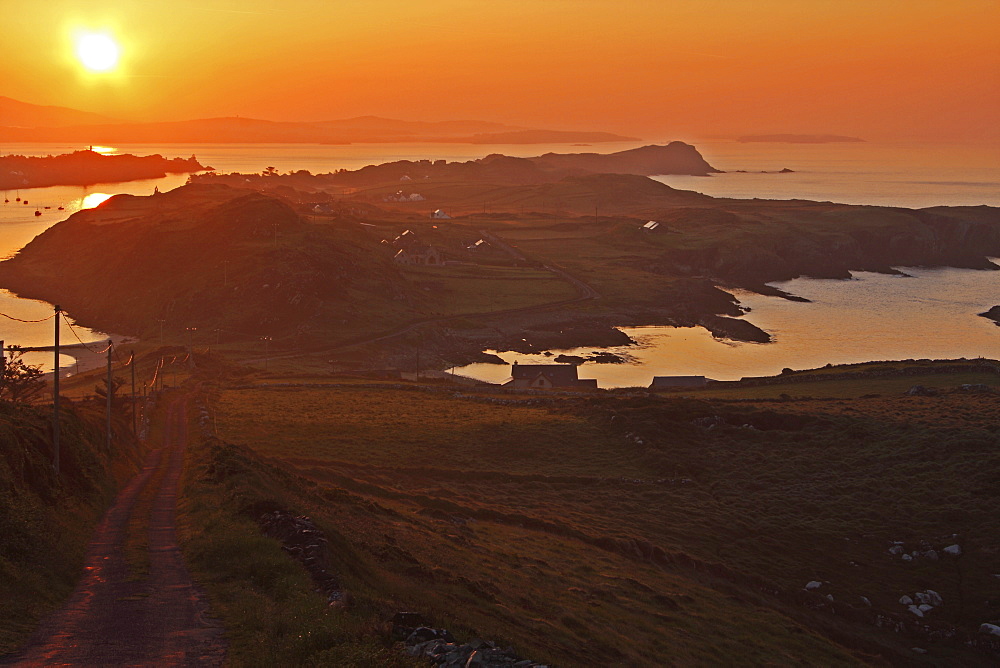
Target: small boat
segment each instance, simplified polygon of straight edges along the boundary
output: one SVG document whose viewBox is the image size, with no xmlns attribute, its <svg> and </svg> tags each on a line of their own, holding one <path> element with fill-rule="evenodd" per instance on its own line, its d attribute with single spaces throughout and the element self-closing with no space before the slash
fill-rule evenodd
<svg viewBox="0 0 1000 668">
<path fill-rule="evenodd" d="M 57 210 L 64 210 L 64 207 L 63 206 L 59 206 L 58 208 L 57 206 Z"/>
<path fill-rule="evenodd" d="M 35 216 L 41 216 L 42 214 L 42 213 L 36 206 L 36 210 L 34 213 Z"/>
<path fill-rule="evenodd" d="M 19 191 L 17 192 L 16 201 L 21 201 L 21 199 L 19 195 Z"/>
<path fill-rule="evenodd" d="M 44 206 L 44 209 L 49 210 L 47 209 L 51 209 L 51 206 Z"/>
<path fill-rule="evenodd" d="M 30 204 L 29 203 L 27 199 L 23 200 L 23 204 L 26 205 Z"/>
</svg>

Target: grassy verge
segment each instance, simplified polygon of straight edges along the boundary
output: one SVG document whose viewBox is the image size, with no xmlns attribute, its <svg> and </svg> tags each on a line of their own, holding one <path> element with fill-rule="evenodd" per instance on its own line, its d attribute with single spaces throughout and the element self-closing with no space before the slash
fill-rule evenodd
<svg viewBox="0 0 1000 668">
<path fill-rule="evenodd" d="M 109 450 L 106 445 L 103 413 L 97 408 L 83 404 L 65 407 L 61 427 L 61 475 L 57 479 L 51 467 L 50 413 L 48 408 L 0 404 L 0 602 L 0 655 L 14 651 L 33 629 L 39 619 L 62 603 L 72 590 L 80 574 L 86 547 L 97 523 L 120 485 L 138 470 L 139 455 L 135 442 L 116 438 Z M 124 434 L 128 430 L 123 421 L 116 424 L 115 433 Z"/>
<path fill-rule="evenodd" d="M 179 510 L 180 534 L 188 562 L 196 578 L 207 588 L 212 608 L 227 630 L 229 664 L 235 666 L 314 665 L 362 666 L 419 666 L 393 649 L 387 639 L 386 623 L 391 606 L 366 594 L 364 575 L 352 577 L 351 554 L 336 551 L 332 567 L 348 583 L 353 603 L 348 609 L 329 607 L 302 566 L 288 557 L 277 541 L 263 536 L 255 519 L 263 512 L 278 508 L 310 513 L 320 501 L 305 480 L 296 479 L 262 462 L 251 453 L 213 439 L 191 445 L 184 483 L 183 501 Z M 328 525 L 326 534 L 336 549 L 347 543 Z"/>
</svg>

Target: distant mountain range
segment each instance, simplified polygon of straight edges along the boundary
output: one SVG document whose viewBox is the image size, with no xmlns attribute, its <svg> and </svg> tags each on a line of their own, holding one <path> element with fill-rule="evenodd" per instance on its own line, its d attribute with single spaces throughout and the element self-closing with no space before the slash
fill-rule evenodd
<svg viewBox="0 0 1000 668">
<path fill-rule="evenodd" d="M 279 122 L 239 117 L 228 117 L 169 122 L 130 123 L 68 108 L 39 106 L 0 97 L 0 142 L 66 142 L 86 144 L 143 143 L 400 143 L 427 142 L 493 144 L 590 143 L 633 141 L 637 138 L 602 132 L 570 131 L 535 129 L 490 122 L 470 120 L 432 122 L 409 121 L 370 116 L 319 122 Z"/>
<path fill-rule="evenodd" d="M 19 101 L 8 97 L 0 96 L 0 126 L 6 126 L 12 128 L 56 127 L 63 126 L 97 124 L 107 124 L 121 122 L 116 119 L 89 112 L 81 111 L 65 107 L 36 105 Z"/>
</svg>

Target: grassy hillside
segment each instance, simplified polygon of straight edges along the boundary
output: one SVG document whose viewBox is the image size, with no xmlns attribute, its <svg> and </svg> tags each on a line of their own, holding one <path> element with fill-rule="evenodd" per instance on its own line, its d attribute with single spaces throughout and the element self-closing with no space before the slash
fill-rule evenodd
<svg viewBox="0 0 1000 668">
<path fill-rule="evenodd" d="M 1000 547 L 1000 527 L 992 512 L 997 500 L 997 405 L 993 394 L 951 390 L 932 397 L 887 396 L 861 399 L 755 401 L 748 395 L 738 402 L 602 393 L 584 399 L 471 393 L 467 390 L 355 384 L 222 390 L 207 401 L 220 437 L 199 451 L 203 474 L 191 487 L 215 522 L 238 516 L 240 540 L 254 540 L 256 515 L 278 507 L 313 516 L 336 546 L 331 566 L 356 601 L 344 618 L 324 616 L 321 624 L 367 624 L 377 638 L 371 652 L 390 646 L 384 622 L 394 611 L 416 609 L 457 633 L 509 642 L 524 656 L 561 665 L 668 665 L 799 662 L 816 665 L 931 661 L 945 665 L 989 665 L 991 658 L 961 645 L 981 624 L 999 618 L 1000 583 L 991 577 Z M 898 599 L 928 588 L 945 600 L 924 619 L 930 629 L 956 629 L 955 642 L 931 641 Z M 935 550 L 938 559 L 919 557 L 907 562 L 889 551 L 898 541 L 909 551 Z M 216 574 L 236 590 L 267 598 L 258 585 Z M 875 625 L 880 620 L 898 621 L 907 632 L 898 634 Z M 321 650 L 290 639 L 307 657 Z M 961 545 L 961 557 L 948 556 L 943 547 Z M 812 580 L 823 583 L 817 592 L 803 589 Z"/>
<path fill-rule="evenodd" d="M 103 407 L 81 403 L 64 406 L 61 424 L 61 474 L 57 479 L 52 469 L 51 410 L 46 407 L 0 403 L 0 601 L 0 655 L 12 651 L 30 632 L 39 618 L 60 604 L 73 589 L 81 571 L 85 548 L 99 519 L 120 485 L 138 470 L 140 453 L 136 444 L 129 439 L 116 437 L 109 450 L 105 441 Z M 115 434 L 129 433 L 131 424 L 122 421 L 115 424 Z"/>
</svg>

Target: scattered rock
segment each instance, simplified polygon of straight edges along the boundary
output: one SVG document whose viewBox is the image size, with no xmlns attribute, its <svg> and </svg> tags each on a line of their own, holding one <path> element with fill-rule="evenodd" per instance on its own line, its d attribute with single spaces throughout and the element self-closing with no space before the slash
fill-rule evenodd
<svg viewBox="0 0 1000 668">
<path fill-rule="evenodd" d="M 822 582 L 816 581 L 810 581 L 805 585 L 805 589 L 810 591 L 817 589 L 822 586 Z"/>
<path fill-rule="evenodd" d="M 913 600 L 910 596 L 904 595 L 899 599 L 899 603 L 902 605 L 909 606 L 913 604 Z"/>
<path fill-rule="evenodd" d="M 501 649 L 495 643 L 476 638 L 464 644 L 458 642 L 447 629 L 438 629 L 423 625 L 426 621 L 419 613 L 406 612 L 397 614 L 392 618 L 394 638 L 405 638 L 405 651 L 409 656 L 426 658 L 437 665 L 449 668 L 467 668 L 475 666 L 481 668 L 495 668 L 515 666 L 521 668 L 547 668 L 547 666 L 520 657 L 511 648 Z M 415 628 L 408 625 L 417 623 L 422 623 Z"/>
<path fill-rule="evenodd" d="M 868 598 L 864 596 L 860 596 L 860 598 L 863 604 L 867 607 L 872 607 L 872 603 L 871 602 Z"/>
<path fill-rule="evenodd" d="M 922 604 L 918 606 L 917 606 L 920 611 L 925 614 L 933 610 L 933 606 L 932 606 L 928 604 Z"/>
<path fill-rule="evenodd" d="M 957 544 L 952 544 L 941 551 L 950 556 L 961 556 L 962 552 L 961 546 Z"/>
<path fill-rule="evenodd" d="M 936 550 L 932 549 L 924 552 L 922 556 L 930 560 L 935 561 L 939 560 L 939 556 Z"/>
<path fill-rule="evenodd" d="M 892 555 L 898 555 L 904 552 L 904 548 L 902 544 L 895 544 L 889 548 L 888 552 Z"/>
<path fill-rule="evenodd" d="M 909 605 L 908 608 L 909 611 L 918 617 L 922 618 L 924 617 L 924 613 L 918 606 L 914 605 Z"/>
<path fill-rule="evenodd" d="M 928 651 L 925 649 L 917 647 L 912 647 L 911 651 L 918 654 L 927 654 Z"/>
<path fill-rule="evenodd" d="M 912 561 L 913 557 L 909 554 L 903 554 L 902 556 L 902 560 L 907 562 Z"/>
<path fill-rule="evenodd" d="M 928 397 L 933 396 L 937 396 L 938 391 L 921 385 L 917 385 L 912 387 L 904 393 L 907 395 L 912 396 L 924 396 Z"/>
<path fill-rule="evenodd" d="M 1000 636 L 1000 626 L 993 624 L 987 623 L 983 623 L 979 628 L 979 632 L 992 635 Z"/>
<path fill-rule="evenodd" d="M 926 590 L 925 594 L 927 595 L 928 599 L 926 602 L 934 606 L 939 606 L 943 605 L 943 599 L 940 594 L 933 590 Z"/>
<path fill-rule="evenodd" d="M 349 597 L 341 587 L 336 577 L 327 570 L 329 563 L 328 541 L 324 534 L 309 517 L 297 516 L 281 509 L 260 516 L 258 522 L 264 535 L 279 540 L 284 551 L 302 564 L 318 587 L 317 591 L 325 596 L 330 606 L 343 606 L 349 604 Z"/>
</svg>

